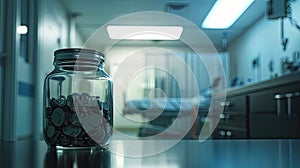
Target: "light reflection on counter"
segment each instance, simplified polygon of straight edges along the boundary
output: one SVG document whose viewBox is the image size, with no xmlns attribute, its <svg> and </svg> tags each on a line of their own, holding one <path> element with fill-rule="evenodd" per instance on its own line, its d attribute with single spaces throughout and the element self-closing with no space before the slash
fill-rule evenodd
<svg viewBox="0 0 300 168">
<path fill-rule="evenodd" d="M 206 168 L 242 168 L 293 168 L 298 168 L 300 164 L 300 140 L 293 140 L 210 140 L 200 143 L 196 140 L 183 140 L 173 147 L 166 151 L 156 155 L 144 157 L 134 157 L 126 156 L 106 151 L 97 150 L 93 151 L 87 150 L 48 150 L 46 145 L 43 141 L 37 142 L 22 141 L 16 142 L 0 142 L 0 159 L 1 157 L 0 167 L 18 168 L 21 167 L 39 168 L 79 167 L 87 168 L 91 167 L 102 168 L 129 168 L 144 167 L 148 168 L 152 167 L 159 168 L 192 168 L 197 167 Z M 112 144 L 119 144 L 120 148 L 126 150 L 131 148 L 126 145 L 134 143 L 124 140 L 118 140 Z M 156 147 L 154 142 L 152 146 L 146 147 L 142 146 L 142 150 Z"/>
</svg>

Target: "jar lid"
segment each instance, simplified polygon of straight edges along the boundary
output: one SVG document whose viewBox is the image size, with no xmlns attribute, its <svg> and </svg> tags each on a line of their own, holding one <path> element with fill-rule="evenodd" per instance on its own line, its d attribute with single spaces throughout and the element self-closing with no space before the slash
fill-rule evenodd
<svg viewBox="0 0 300 168">
<path fill-rule="evenodd" d="M 62 49 L 59 49 L 54 52 L 54 54 L 55 58 L 60 60 L 62 59 L 79 58 L 97 59 L 104 60 L 104 54 L 98 51 L 90 49 L 80 48 L 66 48 Z"/>
</svg>

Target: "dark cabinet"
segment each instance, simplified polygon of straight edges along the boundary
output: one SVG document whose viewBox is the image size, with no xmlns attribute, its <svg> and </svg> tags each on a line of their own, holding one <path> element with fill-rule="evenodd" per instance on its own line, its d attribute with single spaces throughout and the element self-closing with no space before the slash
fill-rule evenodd
<svg viewBox="0 0 300 168">
<path fill-rule="evenodd" d="M 249 138 L 300 138 L 300 83 L 295 83 L 271 88 L 262 91 L 249 94 Z"/>
<path fill-rule="evenodd" d="M 289 138 L 300 138 L 300 73 L 297 73 L 266 81 L 259 83 L 232 89 L 227 94 L 227 100 L 220 105 L 224 107 L 224 111 L 219 116 L 220 121 L 213 133 L 213 139 L 241 139 L 245 138 L 258 139 L 267 139 L 278 138 L 282 139 Z"/>
<path fill-rule="evenodd" d="M 214 131 L 213 136 L 216 139 L 236 139 L 247 138 L 247 112 L 246 107 L 247 101 L 247 97 L 243 95 L 238 95 L 240 96 L 228 96 L 226 100 L 227 101 L 221 102 L 221 104 L 220 105 L 224 107 L 224 111 L 219 116 L 220 121 L 217 127 Z"/>
</svg>

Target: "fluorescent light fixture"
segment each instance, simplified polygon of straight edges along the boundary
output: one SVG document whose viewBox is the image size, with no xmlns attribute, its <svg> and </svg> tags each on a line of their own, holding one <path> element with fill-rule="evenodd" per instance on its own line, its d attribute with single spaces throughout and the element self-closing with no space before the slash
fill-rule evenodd
<svg viewBox="0 0 300 168">
<path fill-rule="evenodd" d="M 17 33 L 20 34 L 27 34 L 28 32 L 28 27 L 24 25 L 21 25 L 17 27 Z"/>
<path fill-rule="evenodd" d="M 110 39 L 116 39 L 137 40 L 179 40 L 183 31 L 183 27 L 181 26 L 118 26 L 110 25 L 106 27 Z"/>
<path fill-rule="evenodd" d="M 221 29 L 225 29 L 230 27 L 244 12 L 254 1 L 255 0 L 217 0 L 202 24 L 201 28 Z"/>
</svg>

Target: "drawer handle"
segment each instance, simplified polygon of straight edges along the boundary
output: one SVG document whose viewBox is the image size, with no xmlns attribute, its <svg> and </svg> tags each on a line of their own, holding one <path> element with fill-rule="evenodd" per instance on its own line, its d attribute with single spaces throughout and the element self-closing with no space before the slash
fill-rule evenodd
<svg viewBox="0 0 300 168">
<path fill-rule="evenodd" d="M 232 106 L 232 103 L 228 101 L 224 101 L 226 102 L 220 102 L 220 105 L 223 107 L 227 107 Z"/>
<path fill-rule="evenodd" d="M 277 115 L 280 119 L 281 116 L 281 99 L 285 97 L 284 96 L 280 94 L 276 94 L 274 97 L 274 98 L 276 101 Z"/>
<path fill-rule="evenodd" d="M 226 134 L 226 136 L 231 137 L 232 136 L 232 132 L 231 131 L 227 131 Z"/>
<path fill-rule="evenodd" d="M 293 93 L 295 94 L 289 93 L 288 92 L 285 96 L 287 100 L 287 106 L 288 118 L 291 119 L 292 119 L 293 115 L 292 109 L 293 111 L 292 106 L 292 99 L 293 97 L 297 97 L 298 95 L 297 94 L 298 92 Z"/>
<path fill-rule="evenodd" d="M 227 130 L 229 131 L 222 130 L 218 132 L 219 135 L 225 137 L 232 137 L 232 131 Z"/>
<path fill-rule="evenodd" d="M 230 119 L 230 114 L 227 114 L 221 113 L 219 116 L 220 119 Z"/>
<path fill-rule="evenodd" d="M 218 135 L 225 136 L 226 134 L 226 132 L 222 130 L 218 132 L 220 134 Z"/>
<path fill-rule="evenodd" d="M 292 119 L 293 115 L 292 102 L 292 98 L 294 97 L 298 97 L 300 96 L 300 92 L 294 92 L 294 93 L 278 94 L 275 95 L 274 98 L 276 100 L 277 114 L 280 119 L 282 114 L 281 109 L 281 99 L 286 99 L 287 107 L 287 114 L 289 119 Z"/>
<path fill-rule="evenodd" d="M 225 114 L 221 113 L 219 116 L 220 119 L 225 119 Z"/>
</svg>

